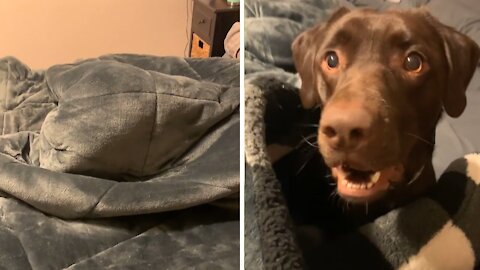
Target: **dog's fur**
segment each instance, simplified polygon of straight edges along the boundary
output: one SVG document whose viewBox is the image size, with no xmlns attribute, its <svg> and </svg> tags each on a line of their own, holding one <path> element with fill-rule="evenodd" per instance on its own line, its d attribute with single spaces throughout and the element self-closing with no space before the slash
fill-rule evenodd
<svg viewBox="0 0 480 270">
<path fill-rule="evenodd" d="M 439 22 L 423 9 L 379 12 L 365 9 L 353 11 L 343 8 L 333 14 L 329 20 L 310 29 L 298 36 L 292 46 L 295 65 L 302 82 L 300 93 L 302 103 L 305 108 L 323 106 L 318 133 L 318 140 L 320 151 L 328 166 L 333 169 L 346 165 L 360 171 L 378 171 L 394 168 L 396 176 L 384 183 L 385 188 L 373 194 L 352 198 L 339 192 L 344 198 L 358 202 L 386 202 L 400 204 L 424 192 L 436 182 L 431 160 L 436 126 L 443 110 L 452 117 L 460 117 L 466 105 L 466 89 L 477 65 L 480 54 L 479 46 L 466 36 Z M 409 70 L 405 68 L 405 58 L 413 53 L 421 57 L 422 63 L 420 70 Z M 327 55 L 332 52 L 338 56 L 338 66 L 332 68 L 328 66 Z"/>
</svg>

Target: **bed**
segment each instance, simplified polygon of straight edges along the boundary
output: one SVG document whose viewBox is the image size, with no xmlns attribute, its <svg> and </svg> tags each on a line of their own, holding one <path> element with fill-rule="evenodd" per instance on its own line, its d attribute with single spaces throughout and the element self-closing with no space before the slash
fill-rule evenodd
<svg viewBox="0 0 480 270">
<path fill-rule="evenodd" d="M 245 263 L 247 269 L 472 269 L 480 265 L 480 191 L 478 187 L 480 165 L 478 127 L 480 120 L 478 109 L 480 102 L 480 68 L 477 69 L 467 91 L 468 106 L 465 112 L 458 120 L 443 116 L 437 127 L 433 163 L 438 183 L 429 193 L 405 206 L 391 211 L 365 224 L 352 224 L 344 219 L 342 210 L 330 196 L 333 187 L 328 184 L 329 172 L 315 148 L 308 143 L 315 140 L 316 129 L 311 123 L 318 123 L 320 110 L 305 110 L 301 107 L 298 92 L 299 80 L 294 68 L 290 47 L 293 40 L 300 32 L 320 21 L 325 21 L 331 12 L 343 6 L 353 9 L 367 7 L 376 9 L 417 7 L 422 5 L 441 21 L 468 35 L 480 45 L 480 5 L 474 0 L 451 1 L 439 0 L 384 1 L 380 0 L 304 0 L 300 1 L 280 0 L 275 1 L 247 0 L 245 4 L 245 150 L 246 164 L 245 197 Z M 267 148 L 273 145 L 293 149 L 281 159 L 272 162 L 267 154 Z"/>
<path fill-rule="evenodd" d="M 236 269 L 240 265 L 239 237 L 239 64 L 237 60 L 217 58 L 202 59 L 124 54 L 113 54 L 34 71 L 15 57 L 0 58 L 0 199 L 0 269 Z"/>
</svg>

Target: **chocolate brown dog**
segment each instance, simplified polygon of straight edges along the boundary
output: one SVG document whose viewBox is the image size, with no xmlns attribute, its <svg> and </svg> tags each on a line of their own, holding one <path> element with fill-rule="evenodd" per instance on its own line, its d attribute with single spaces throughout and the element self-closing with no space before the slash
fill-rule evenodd
<svg viewBox="0 0 480 270">
<path fill-rule="evenodd" d="M 327 22 L 316 26 L 299 35 L 293 43 L 293 52 L 296 68 L 302 80 L 300 95 L 303 106 L 309 108 L 319 105 L 323 107 L 318 132 L 318 142 L 321 153 L 336 180 L 339 195 L 348 201 L 359 202 L 369 202 L 387 200 L 396 204 L 406 201 L 424 192 L 436 182 L 431 160 L 434 144 L 435 128 L 443 110 L 452 117 L 460 117 L 466 105 L 465 92 L 480 57 L 480 50 L 477 44 L 466 36 L 439 22 L 423 9 L 404 11 L 387 11 L 383 13 L 371 10 L 350 10 L 343 8 L 333 14 Z"/>
</svg>

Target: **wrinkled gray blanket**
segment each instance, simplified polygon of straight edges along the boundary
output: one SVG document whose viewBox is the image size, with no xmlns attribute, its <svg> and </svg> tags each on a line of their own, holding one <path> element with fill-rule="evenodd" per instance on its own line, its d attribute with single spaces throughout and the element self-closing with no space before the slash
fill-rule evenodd
<svg viewBox="0 0 480 270">
<path fill-rule="evenodd" d="M 95 269 L 116 268 L 145 269 L 198 267 L 231 268 L 239 265 L 238 212 L 239 171 L 239 61 L 217 58 L 203 60 L 133 55 L 108 55 L 71 64 L 53 66 L 45 71 L 32 71 L 17 59 L 10 57 L 0 59 L 0 262 L 0 266 L 6 269 Z"/>
</svg>

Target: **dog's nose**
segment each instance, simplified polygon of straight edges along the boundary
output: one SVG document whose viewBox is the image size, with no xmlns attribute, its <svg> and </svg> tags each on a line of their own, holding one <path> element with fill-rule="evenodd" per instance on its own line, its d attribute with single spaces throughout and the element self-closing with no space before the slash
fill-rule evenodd
<svg viewBox="0 0 480 270">
<path fill-rule="evenodd" d="M 345 102 L 340 103 L 330 104 L 324 110 L 321 118 L 320 127 L 320 131 L 329 145 L 333 148 L 339 150 L 354 149 L 367 139 L 370 133 L 372 122 L 372 116 L 366 109 L 362 107 L 361 103 Z"/>
</svg>

